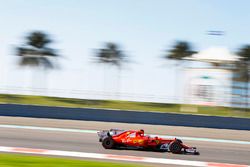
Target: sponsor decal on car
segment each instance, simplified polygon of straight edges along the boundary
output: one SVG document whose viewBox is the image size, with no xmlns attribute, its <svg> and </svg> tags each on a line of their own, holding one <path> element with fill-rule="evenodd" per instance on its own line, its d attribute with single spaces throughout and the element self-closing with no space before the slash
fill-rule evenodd
<svg viewBox="0 0 250 167">
<path fill-rule="evenodd" d="M 167 144 L 162 144 L 160 148 L 162 150 L 168 150 L 169 144 L 165 143 Z"/>
<path fill-rule="evenodd" d="M 139 145 L 140 144 L 143 144 L 143 140 L 138 140 Z"/>
</svg>

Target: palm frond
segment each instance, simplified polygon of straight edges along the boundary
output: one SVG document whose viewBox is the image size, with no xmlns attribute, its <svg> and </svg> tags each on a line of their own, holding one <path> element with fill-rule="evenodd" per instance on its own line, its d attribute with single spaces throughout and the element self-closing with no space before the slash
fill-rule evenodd
<svg viewBox="0 0 250 167">
<path fill-rule="evenodd" d="M 250 45 L 246 45 L 241 48 L 239 50 L 237 54 L 239 55 L 241 60 L 244 61 L 250 61 Z"/>
<path fill-rule="evenodd" d="M 46 68 L 52 68 L 54 67 L 52 61 L 48 58 L 51 57 L 55 57 L 59 56 L 55 50 L 47 47 L 48 44 L 52 42 L 52 41 L 47 34 L 39 31 L 34 31 L 27 36 L 26 40 L 26 45 L 21 46 L 16 48 L 16 54 L 17 56 L 21 56 L 21 60 L 19 64 L 23 66 L 43 66 Z"/>
<path fill-rule="evenodd" d="M 117 44 L 113 43 L 106 43 L 104 48 L 98 50 L 96 56 L 98 62 L 102 63 L 111 64 L 116 66 L 119 67 L 126 61 L 126 57 L 122 50 L 120 50 L 119 46 Z"/>
<path fill-rule="evenodd" d="M 177 60 L 181 60 L 192 55 L 193 54 L 197 52 L 195 51 L 193 51 L 191 46 L 192 45 L 185 41 L 180 41 L 176 42 L 172 48 L 173 49 L 170 49 L 168 53 L 165 57 L 165 58 Z"/>
<path fill-rule="evenodd" d="M 27 45 L 34 46 L 32 47 L 39 48 L 43 48 L 47 46 L 48 44 L 52 42 L 52 41 L 46 33 L 39 31 L 35 31 L 33 32 L 27 36 Z"/>
</svg>

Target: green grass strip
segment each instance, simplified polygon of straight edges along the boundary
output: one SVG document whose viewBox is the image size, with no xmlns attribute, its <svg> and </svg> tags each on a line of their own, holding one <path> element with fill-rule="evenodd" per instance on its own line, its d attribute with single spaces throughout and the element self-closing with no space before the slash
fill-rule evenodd
<svg viewBox="0 0 250 167">
<path fill-rule="evenodd" d="M 0 154 L 0 167 L 86 167 L 135 167 L 139 165 L 137 165 L 122 163 L 116 163 L 106 162 L 96 161 L 78 160 L 72 159 L 56 158 L 41 156 L 31 156 L 15 154 Z"/>
</svg>

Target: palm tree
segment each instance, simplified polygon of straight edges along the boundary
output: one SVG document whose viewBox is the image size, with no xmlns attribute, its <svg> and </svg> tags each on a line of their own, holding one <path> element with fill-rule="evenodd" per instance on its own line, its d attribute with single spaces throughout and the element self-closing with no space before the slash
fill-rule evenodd
<svg viewBox="0 0 250 167">
<path fill-rule="evenodd" d="M 125 62 L 126 58 L 126 57 L 121 49 L 120 51 L 119 45 L 114 43 L 106 43 L 104 48 L 100 49 L 97 54 L 96 57 L 97 57 L 99 62 L 102 63 L 116 66 L 117 68 L 121 68 L 123 62 Z"/>
<path fill-rule="evenodd" d="M 16 55 L 21 57 L 20 60 L 19 65 L 22 66 L 39 67 L 43 67 L 44 71 L 47 69 L 51 69 L 55 67 L 54 62 L 50 59 L 53 57 L 57 57 L 59 56 L 54 49 L 49 48 L 48 45 L 53 42 L 52 41 L 48 34 L 45 33 L 41 31 L 34 31 L 30 33 L 29 33 L 25 40 L 26 40 L 24 44 L 19 47 L 16 48 Z"/>
<path fill-rule="evenodd" d="M 114 43 L 109 42 L 104 44 L 104 47 L 98 50 L 96 55 L 94 56 L 97 58 L 97 62 L 106 65 L 114 66 L 118 68 L 119 72 L 119 76 L 118 81 L 119 82 L 118 89 L 121 89 L 120 88 L 120 75 L 123 64 L 127 61 L 127 58 L 123 51 L 121 50 L 119 45 L 115 43 Z M 119 90 L 118 90 L 118 94 L 119 94 Z"/>
<path fill-rule="evenodd" d="M 250 45 L 245 45 L 241 47 L 237 53 L 240 57 L 240 61 L 237 65 L 238 73 L 238 80 L 239 80 L 245 83 L 246 99 L 246 109 L 248 106 L 248 99 L 249 97 L 248 92 L 249 86 L 250 70 Z"/>
<path fill-rule="evenodd" d="M 176 63 L 176 67 L 178 67 L 185 59 L 186 58 L 190 57 L 193 54 L 197 52 L 195 50 L 194 52 L 190 43 L 186 41 L 177 41 L 167 53 L 164 57 L 165 59 L 174 60 Z M 177 72 L 178 72 L 176 69 L 176 81 L 175 85 L 177 85 L 178 81 L 177 82 L 178 78 Z M 177 96 L 177 86 L 175 92 L 176 94 L 176 98 Z"/>
<path fill-rule="evenodd" d="M 58 56 L 55 50 L 52 49 L 47 47 L 52 41 L 49 36 L 45 33 L 40 31 L 33 31 L 35 32 L 31 32 L 26 38 L 26 41 L 24 45 L 20 47 L 17 47 L 17 56 L 21 56 L 20 66 L 42 66 L 46 68 L 54 68 L 54 66 L 52 62 L 49 57 L 56 57 Z"/>
<path fill-rule="evenodd" d="M 192 54 L 196 53 L 196 52 L 192 50 L 192 45 L 185 41 L 177 41 L 172 48 L 164 58 L 170 59 L 178 61 L 177 63 L 179 63 L 186 58 L 191 56 Z"/>
</svg>

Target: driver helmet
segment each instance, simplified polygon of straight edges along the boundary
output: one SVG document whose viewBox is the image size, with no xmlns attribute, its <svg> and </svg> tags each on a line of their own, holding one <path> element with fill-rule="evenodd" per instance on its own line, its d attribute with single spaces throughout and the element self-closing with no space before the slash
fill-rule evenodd
<svg viewBox="0 0 250 167">
<path fill-rule="evenodd" d="M 145 130 L 141 129 L 137 132 L 141 135 L 144 135 L 144 131 Z"/>
</svg>

